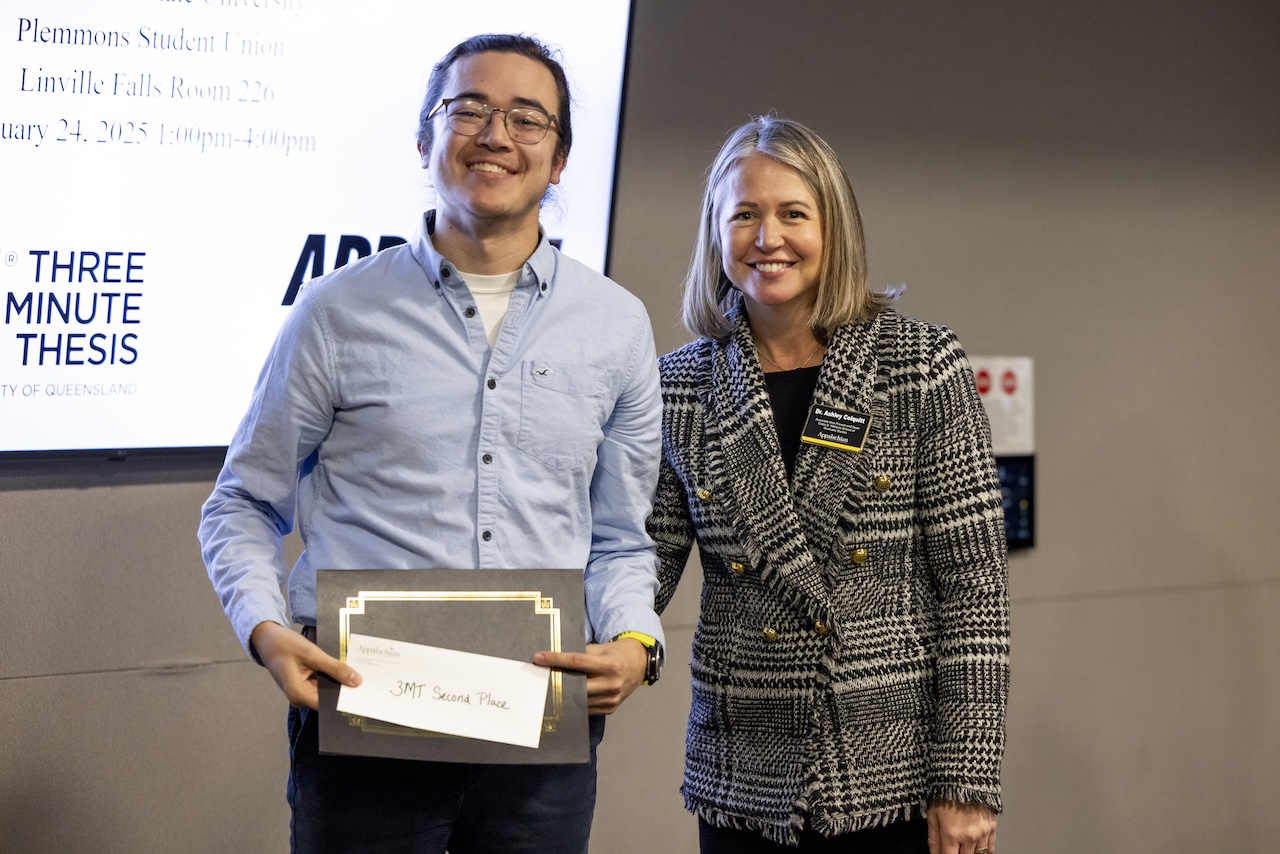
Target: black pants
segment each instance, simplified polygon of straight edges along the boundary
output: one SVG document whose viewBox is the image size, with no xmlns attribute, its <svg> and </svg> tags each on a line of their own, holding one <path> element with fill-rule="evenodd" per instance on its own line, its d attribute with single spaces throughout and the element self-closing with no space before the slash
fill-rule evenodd
<svg viewBox="0 0 1280 854">
<path fill-rule="evenodd" d="M 923 817 L 832 837 L 823 837 L 809 830 L 802 834 L 799 847 L 783 846 L 765 839 L 756 832 L 716 827 L 699 818 L 700 854 L 928 854 L 927 823 Z"/>
<path fill-rule="evenodd" d="M 533 854 L 586 854 L 596 794 L 595 748 L 604 734 L 604 717 L 591 716 L 591 762 L 579 765 L 476 765 L 319 754 L 316 714 L 307 709 L 290 709 L 289 722 L 292 761 L 287 795 L 292 809 L 292 854 L 443 854 Z"/>
</svg>

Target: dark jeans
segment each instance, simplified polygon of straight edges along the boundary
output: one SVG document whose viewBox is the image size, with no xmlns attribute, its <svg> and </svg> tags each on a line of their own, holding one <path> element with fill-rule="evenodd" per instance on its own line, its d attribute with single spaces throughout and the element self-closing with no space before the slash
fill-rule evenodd
<svg viewBox="0 0 1280 854">
<path fill-rule="evenodd" d="M 928 854 L 927 823 L 925 819 L 919 818 L 833 837 L 824 837 L 807 830 L 802 834 L 799 847 L 782 846 L 767 840 L 755 832 L 715 827 L 699 818 L 700 854 Z"/>
<path fill-rule="evenodd" d="M 586 854 L 596 794 L 596 747 L 604 732 L 604 717 L 591 717 L 591 762 L 579 765 L 472 765 L 318 754 L 317 716 L 306 709 L 291 709 L 288 719 L 292 763 L 287 795 L 292 810 L 290 851 L 299 854 L 444 854 L 509 854 Z"/>
</svg>

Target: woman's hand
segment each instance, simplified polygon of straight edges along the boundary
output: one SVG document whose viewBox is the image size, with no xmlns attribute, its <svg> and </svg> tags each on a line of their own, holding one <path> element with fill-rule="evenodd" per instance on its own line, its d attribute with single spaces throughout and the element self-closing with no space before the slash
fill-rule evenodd
<svg viewBox="0 0 1280 854">
<path fill-rule="evenodd" d="M 928 830 L 928 845 L 930 854 L 996 854 L 996 815 L 989 806 L 979 803 L 964 803 L 947 800 L 937 800 L 930 803 L 927 816 Z"/>
</svg>

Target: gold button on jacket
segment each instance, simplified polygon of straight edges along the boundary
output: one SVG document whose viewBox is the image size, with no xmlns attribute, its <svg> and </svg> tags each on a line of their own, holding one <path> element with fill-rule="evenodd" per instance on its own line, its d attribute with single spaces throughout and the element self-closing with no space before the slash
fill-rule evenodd
<svg viewBox="0 0 1280 854">
<path fill-rule="evenodd" d="M 745 573 L 745 565 L 739 562 L 731 562 L 729 566 L 730 570 L 735 574 L 741 574 Z"/>
<path fill-rule="evenodd" d="M 825 635 L 828 633 L 829 629 L 826 623 L 820 619 L 814 622 L 814 630 L 820 635 Z"/>
<path fill-rule="evenodd" d="M 712 495 L 711 491 L 705 487 L 701 487 L 696 490 L 696 495 L 699 500 L 705 503 L 710 502 Z"/>
<path fill-rule="evenodd" d="M 892 483 L 891 478 L 886 475 L 880 475 L 875 478 L 874 485 L 875 490 L 883 492 L 889 489 Z"/>
<path fill-rule="evenodd" d="M 852 561 L 856 564 L 861 564 L 867 562 L 869 555 L 868 550 L 864 548 L 856 548 L 851 554 Z"/>
<path fill-rule="evenodd" d="M 779 632 L 775 629 L 767 626 L 762 629 L 762 633 L 766 641 L 773 642 L 777 641 L 779 638 Z"/>
</svg>

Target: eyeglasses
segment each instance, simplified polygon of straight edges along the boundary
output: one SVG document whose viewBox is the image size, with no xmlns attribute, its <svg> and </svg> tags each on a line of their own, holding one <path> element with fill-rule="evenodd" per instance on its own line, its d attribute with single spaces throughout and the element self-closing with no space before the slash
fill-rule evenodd
<svg viewBox="0 0 1280 854">
<path fill-rule="evenodd" d="M 531 145 L 539 143 L 558 120 L 541 109 L 530 107 L 519 107 L 506 110 L 495 108 L 473 99 L 463 98 L 444 99 L 428 116 L 429 120 L 443 110 L 449 128 L 460 135 L 473 136 L 480 134 L 489 123 L 494 113 L 503 113 L 506 131 L 513 141 L 520 144 Z"/>
</svg>

